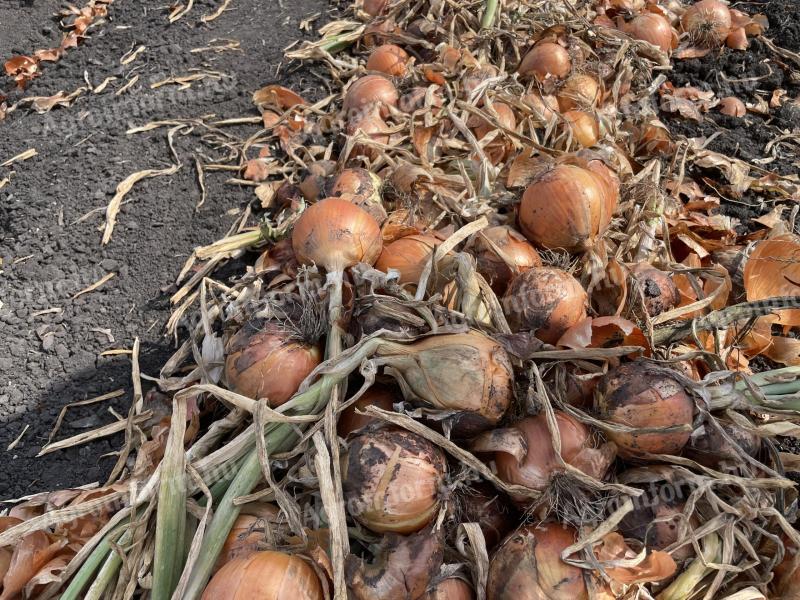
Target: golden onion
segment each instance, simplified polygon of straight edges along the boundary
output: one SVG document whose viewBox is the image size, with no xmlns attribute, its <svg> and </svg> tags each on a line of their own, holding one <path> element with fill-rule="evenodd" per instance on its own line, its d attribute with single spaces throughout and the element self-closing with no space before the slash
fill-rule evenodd
<svg viewBox="0 0 800 600">
<path fill-rule="evenodd" d="M 406 74 L 409 57 L 405 50 L 393 44 L 385 44 L 375 48 L 370 55 L 366 65 L 367 70 L 380 72 L 387 75 L 401 77 Z"/>
<path fill-rule="evenodd" d="M 537 251 L 521 234 L 511 227 L 507 226 L 494 226 L 476 233 L 471 239 L 467 247 L 468 251 L 476 258 L 478 271 L 487 281 L 496 293 L 503 294 L 514 276 L 531 268 L 541 266 L 541 259 Z"/>
<path fill-rule="evenodd" d="M 526 53 L 517 71 L 524 77 L 533 78 L 543 81 L 549 78 L 562 79 L 568 75 L 572 66 L 568 51 L 557 43 L 547 41 L 543 41 L 538 43 Z"/>
</svg>

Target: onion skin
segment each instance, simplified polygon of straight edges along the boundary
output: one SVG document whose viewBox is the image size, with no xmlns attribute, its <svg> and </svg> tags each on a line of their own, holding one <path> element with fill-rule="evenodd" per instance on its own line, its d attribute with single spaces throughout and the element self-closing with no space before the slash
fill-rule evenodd
<svg viewBox="0 0 800 600">
<path fill-rule="evenodd" d="M 513 280 L 502 300 L 503 309 L 512 331 L 534 331 L 537 338 L 549 344 L 555 344 L 565 331 L 586 317 L 587 295 L 578 281 L 567 272 L 551 267 L 537 267 L 524 272 Z"/>
<path fill-rule="evenodd" d="M 597 80 L 590 75 L 582 73 L 577 73 L 570 76 L 565 82 L 558 95 L 558 104 L 561 111 L 568 111 L 583 108 L 593 108 L 600 98 L 601 94 L 601 89 Z"/>
<path fill-rule="evenodd" d="M 393 44 L 385 44 L 374 49 L 371 54 L 366 64 L 367 70 L 380 72 L 390 76 L 403 77 L 407 72 L 407 64 L 409 57 L 405 50 Z"/>
<path fill-rule="evenodd" d="M 638 263 L 631 269 L 631 273 L 639 286 L 646 310 L 650 317 L 654 317 L 675 308 L 680 303 L 680 292 L 668 274 L 646 263 Z"/>
<path fill-rule="evenodd" d="M 468 249 L 476 259 L 478 272 L 485 278 L 497 294 L 503 294 L 514 276 L 531 268 L 542 266 L 541 258 L 536 250 L 521 234 L 511 227 L 507 226 L 494 226 L 477 233 L 469 242 Z"/>
<path fill-rule="evenodd" d="M 352 433 L 362 429 L 376 420 L 374 417 L 358 414 L 357 411 L 363 411 L 370 406 L 375 406 L 383 410 L 392 411 L 394 403 L 399 400 L 398 395 L 393 388 L 379 384 L 375 384 L 364 393 L 357 401 L 342 412 L 338 420 L 337 431 L 340 437 L 345 438 Z"/>
<path fill-rule="evenodd" d="M 589 600 L 589 595 L 582 569 L 563 562 L 560 557 L 562 551 L 577 541 L 577 532 L 571 527 L 557 523 L 543 523 L 537 526 L 523 526 L 508 537 L 494 555 L 490 564 L 487 588 L 487 600 Z"/>
<path fill-rule="evenodd" d="M 471 586 L 462 579 L 455 577 L 451 577 L 438 583 L 423 596 L 418 600 L 474 600 L 475 595 Z"/>
<path fill-rule="evenodd" d="M 634 458 L 641 453 L 664 454 L 678 454 L 689 440 L 694 412 L 694 403 L 673 371 L 655 366 L 648 362 L 639 360 L 619 366 L 607 374 L 599 384 L 595 400 L 595 410 L 602 420 L 634 428 L 662 428 L 685 426 L 688 431 L 638 432 L 617 432 L 606 431 L 606 436 L 618 445 L 620 456 Z"/>
<path fill-rule="evenodd" d="M 367 107 L 362 111 L 356 111 L 352 118 L 348 120 L 345 131 L 347 136 L 354 136 L 360 131 L 374 141 L 388 146 L 391 139 L 388 126 L 381 116 L 379 110 L 375 104 Z M 363 156 L 367 158 L 371 161 L 375 161 L 380 155 L 380 150 L 366 144 L 357 144 L 353 147 L 351 156 Z"/>
<path fill-rule="evenodd" d="M 593 247 L 595 238 L 603 233 L 610 223 L 616 204 L 616 197 L 609 197 L 607 184 L 594 173 L 577 165 L 561 164 L 542 175 L 529 185 L 524 194 L 519 209 L 519 223 L 522 231 L 529 240 L 538 245 L 550 249 L 563 249 L 573 252 L 585 251 Z"/>
<path fill-rule="evenodd" d="M 745 104 L 740 99 L 730 96 L 732 97 L 726 97 L 721 99 L 719 104 L 721 113 L 727 116 L 734 117 L 742 117 L 746 115 L 747 110 Z"/>
<path fill-rule="evenodd" d="M 583 111 L 575 110 L 571 110 L 564 113 L 563 116 L 572 133 L 573 138 L 581 147 L 588 148 L 596 145 L 600 138 L 599 122 L 590 114 Z"/>
<path fill-rule="evenodd" d="M 380 225 L 388 216 L 383 205 L 381 194 L 382 184 L 380 177 L 363 168 L 349 168 L 344 170 L 331 180 L 327 188 L 329 197 L 340 197 L 346 199 L 368 212 Z"/>
<path fill-rule="evenodd" d="M 349 442 L 342 472 L 344 493 L 349 513 L 364 526 L 378 533 L 390 532 L 404 534 L 412 533 L 423 528 L 435 517 L 440 505 L 440 492 L 447 469 L 445 457 L 441 450 L 423 438 L 405 430 L 384 429 L 376 431 L 366 431 L 355 437 Z"/>
<path fill-rule="evenodd" d="M 622 30 L 634 39 L 645 41 L 658 47 L 666 53 L 670 53 L 673 48 L 674 35 L 672 27 L 668 20 L 657 14 L 647 12 L 637 16 L 629 22 L 624 24 Z"/>
<path fill-rule="evenodd" d="M 319 347 L 292 339 L 286 332 L 276 325 L 269 323 L 260 328 L 248 323 L 229 340 L 225 365 L 225 377 L 230 390 L 253 399 L 267 398 L 270 407 L 276 407 L 288 401 L 296 392 L 301 383 L 321 361 L 322 355 Z"/>
<path fill-rule="evenodd" d="M 233 560 L 221 568 L 213 577 L 202 595 L 201 600 L 321 600 L 325 598 L 321 582 L 312 567 L 303 560 L 295 556 L 279 552 L 266 551 L 256 553 L 248 557 Z"/>
<path fill-rule="evenodd" d="M 522 97 L 522 102 L 531 108 L 535 116 L 540 120 L 544 122 L 548 122 L 555 115 L 559 113 L 559 101 L 555 96 L 549 95 L 541 95 L 535 91 Z"/>
<path fill-rule="evenodd" d="M 718 0 L 701 0 L 688 7 L 681 18 L 682 27 L 695 41 L 712 46 L 719 45 L 726 39 L 731 29 L 732 21 L 729 7 Z"/>
<path fill-rule="evenodd" d="M 377 105 L 383 118 L 389 114 L 388 107 L 397 105 L 399 97 L 397 90 L 392 82 L 383 75 L 372 74 L 361 77 L 350 86 L 345 94 L 343 105 L 343 109 L 350 119 L 358 111 L 363 111 L 370 106 Z"/>
<path fill-rule="evenodd" d="M 315 264 L 323 266 L 328 272 L 346 269 L 360 262 L 372 264 L 376 261 L 382 250 L 382 239 L 379 225 L 370 214 L 346 200 L 339 198 L 327 198 L 307 208 L 296 222 L 292 236 L 292 245 L 297 259 L 303 264 Z"/>
<path fill-rule="evenodd" d="M 514 506 L 489 485 L 478 484 L 477 486 L 464 493 L 460 496 L 460 505 L 458 515 L 454 518 L 460 518 L 461 522 L 473 522 L 478 523 L 484 536 L 487 549 L 491 550 L 501 541 L 517 526 L 518 518 Z"/>
<path fill-rule="evenodd" d="M 403 237 L 393 242 L 385 247 L 375 263 L 375 268 L 386 273 L 391 269 L 397 270 L 400 274 L 399 282 L 401 285 L 410 284 L 416 285 L 419 281 L 425 267 L 429 261 L 435 246 L 441 243 L 439 239 L 431 235 L 420 234 Z"/>
<path fill-rule="evenodd" d="M 512 108 L 506 104 L 501 102 L 494 102 L 492 106 L 497 114 L 499 123 L 508 129 L 514 130 L 516 127 L 516 119 Z M 491 132 L 495 130 L 495 126 L 481 117 L 478 117 L 478 122 L 473 128 L 476 138 L 480 140 Z"/>
<path fill-rule="evenodd" d="M 263 530 L 268 521 L 275 521 L 279 518 L 280 510 L 274 506 L 274 512 L 268 515 L 268 519 L 248 514 L 241 514 L 237 517 L 223 546 L 214 569 L 215 572 L 234 559 L 246 558 L 259 551 L 259 545 L 265 541 L 265 536 Z M 272 508 L 270 505 L 263 505 Z"/>
<path fill-rule="evenodd" d="M 388 0 L 364 0 L 362 5 L 362 9 L 371 17 L 375 17 L 383 13 L 388 4 Z"/>
<path fill-rule="evenodd" d="M 534 78 L 541 82 L 549 78 L 562 79 L 568 75 L 572 67 L 570 56 L 566 49 L 554 42 L 543 41 L 538 43 L 526 53 L 521 62 L 518 71 L 523 77 Z"/>
</svg>

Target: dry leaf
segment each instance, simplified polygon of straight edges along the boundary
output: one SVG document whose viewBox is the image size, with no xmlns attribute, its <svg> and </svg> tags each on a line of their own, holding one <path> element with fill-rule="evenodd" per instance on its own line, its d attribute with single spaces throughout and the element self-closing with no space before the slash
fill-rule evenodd
<svg viewBox="0 0 800 600">
<path fill-rule="evenodd" d="M 259 108 L 270 107 L 275 107 L 281 110 L 285 110 L 296 105 L 307 105 L 306 100 L 293 91 L 285 87 L 278 85 L 269 85 L 257 91 L 253 94 L 253 101 Z"/>
<path fill-rule="evenodd" d="M 604 536 L 594 551 L 599 561 L 612 565 L 622 562 L 628 563 L 635 558 L 636 566 L 612 566 L 604 568 L 606 573 L 615 582 L 625 585 L 662 581 L 674 575 L 677 569 L 675 561 L 668 553 L 661 551 L 653 551 L 645 555 L 646 549 L 637 554 L 626 543 L 622 535 L 617 532 L 613 532 Z"/>
<path fill-rule="evenodd" d="M 558 341 L 557 345 L 573 349 L 592 348 L 605 348 L 623 346 L 639 346 L 645 349 L 645 354 L 650 355 L 650 347 L 642 331 L 635 323 L 621 317 L 610 316 L 593 318 L 586 318 L 567 330 Z"/>
<path fill-rule="evenodd" d="M 16 545 L 6 574 L 3 580 L 3 589 L 0 600 L 13 600 L 25 587 L 30 580 L 60 551 L 66 546 L 67 541 L 63 539 L 52 541 L 49 535 L 41 531 L 35 531 L 28 534 Z"/>
</svg>

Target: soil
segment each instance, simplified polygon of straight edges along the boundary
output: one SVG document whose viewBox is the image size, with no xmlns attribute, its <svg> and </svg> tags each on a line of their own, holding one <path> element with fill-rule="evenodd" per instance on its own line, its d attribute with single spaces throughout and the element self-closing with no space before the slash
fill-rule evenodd
<svg viewBox="0 0 800 600">
<path fill-rule="evenodd" d="M 155 376 L 174 347 L 162 334 L 169 314 L 169 288 L 193 247 L 220 239 L 254 195 L 251 188 L 224 184 L 230 173 L 208 174 L 206 204 L 195 210 L 200 194 L 192 154 L 198 150 L 197 139 L 188 136 L 175 144 L 183 166 L 176 174 L 142 181 L 128 194 L 109 245 L 100 245 L 104 211 L 118 184 L 135 171 L 168 167 L 172 160 L 163 131 L 126 136 L 129 127 L 172 117 L 190 118 L 213 113 L 225 118 L 257 115 L 250 100 L 253 90 L 278 81 L 310 93 L 321 86 L 311 77 L 281 68 L 283 49 L 295 40 L 318 35 L 298 29 L 301 20 L 321 12 L 314 26 L 324 23 L 329 4 L 321 0 L 296 0 L 288 3 L 234 0 L 219 18 L 204 25 L 199 18 L 216 10 L 220 1 L 196 0 L 189 14 L 170 26 L 168 3 L 149 0 L 115 0 L 105 21 L 90 29 L 90 38 L 55 64 L 49 64 L 24 92 L 12 92 L 7 78 L 0 77 L 0 90 L 15 98 L 71 92 L 90 81 L 95 87 L 108 77 L 118 77 L 100 94 L 83 94 L 72 106 L 41 115 L 19 109 L 0 122 L 0 163 L 28 149 L 36 149 L 36 157 L 0 169 L 0 181 L 9 176 L 11 181 L 0 190 L 0 459 L 0 499 L 105 480 L 122 442 L 119 435 L 35 459 L 64 405 L 121 389 L 126 394 L 111 401 L 68 411 L 57 440 L 115 421 L 110 409 L 126 414 L 131 401 L 130 358 L 124 355 L 101 357 L 103 350 L 132 347 L 135 336 L 141 338 L 141 372 Z M 63 3 L 53 0 L 5 0 L 0 3 L 0 60 L 58 44 L 61 35 L 55 14 Z M 191 73 L 191 69 L 214 70 L 225 78 L 196 81 L 185 91 L 172 84 L 150 89 L 150 83 Z M 190 52 L 220 39 L 239 40 L 239 51 Z M 110 272 L 117 275 L 97 290 L 73 299 L 74 295 Z M 119 59 L 142 44 L 147 48 L 125 66 Z M 140 79 L 127 92 L 115 93 L 137 74 Z M 27 426 L 23 437 L 12 451 L 5 450 Z"/>
</svg>

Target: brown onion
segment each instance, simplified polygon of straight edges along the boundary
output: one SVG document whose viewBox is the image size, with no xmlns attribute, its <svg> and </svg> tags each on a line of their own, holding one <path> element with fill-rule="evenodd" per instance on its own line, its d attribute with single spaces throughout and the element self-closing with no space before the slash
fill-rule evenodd
<svg viewBox="0 0 800 600">
<path fill-rule="evenodd" d="M 456 518 L 460 518 L 462 522 L 471 522 L 478 523 L 484 536 L 487 549 L 492 550 L 513 529 L 517 526 L 518 519 L 513 505 L 509 503 L 506 497 L 500 495 L 489 485 L 479 483 L 463 494 L 460 498 L 460 504 Z"/>
<path fill-rule="evenodd" d="M 321 361 L 321 350 L 316 346 L 292 338 L 288 332 L 276 324 L 270 323 L 259 326 L 253 323 L 248 323 L 233 336 L 228 343 L 225 367 L 225 375 L 228 386 L 232 391 L 253 399 L 266 398 L 270 407 L 276 407 L 288 401 L 295 393 L 302 382 Z"/>
<path fill-rule="evenodd" d="M 362 9 L 370 16 L 375 17 L 381 14 L 384 10 L 388 4 L 388 0 L 364 0 L 362 5 Z"/>
<path fill-rule="evenodd" d="M 349 513 L 357 520 L 371 530 L 379 533 L 392 532 L 406 534 L 420 530 L 432 520 L 439 509 L 441 489 L 447 469 L 445 457 L 442 451 L 427 440 L 408 431 L 384 429 L 376 431 L 366 431 L 355 437 L 349 442 L 342 472 L 344 493 Z"/>
<path fill-rule="evenodd" d="M 562 114 L 572 134 L 573 139 L 582 147 L 587 148 L 593 146 L 599 141 L 600 135 L 600 131 L 599 124 L 596 118 L 590 114 L 583 111 L 575 110 L 570 110 Z"/>
<path fill-rule="evenodd" d="M 638 263 L 630 270 L 644 301 L 644 306 L 649 316 L 654 317 L 675 308 L 680 303 L 680 294 L 678 288 L 668 274 L 647 263 Z"/>
<path fill-rule="evenodd" d="M 557 98 L 551 95 L 543 95 L 536 92 L 531 92 L 522 97 L 522 102 L 531 108 L 536 118 L 545 122 L 549 122 L 554 115 L 559 113 L 559 104 Z"/>
<path fill-rule="evenodd" d="M 727 116 L 736 117 L 742 117 L 746 115 L 747 110 L 745 104 L 740 99 L 730 96 L 721 99 L 719 104 L 721 113 Z"/>
<path fill-rule="evenodd" d="M 355 81 L 348 89 L 344 96 L 343 109 L 348 116 L 348 120 L 358 113 L 363 111 L 371 105 L 378 105 L 382 117 L 386 117 L 389 113 L 388 107 L 397 105 L 399 97 L 397 90 L 392 82 L 382 75 L 373 74 L 364 76 Z"/>
<path fill-rule="evenodd" d="M 512 331 L 533 331 L 538 339 L 554 345 L 565 331 L 586 317 L 587 295 L 578 281 L 569 273 L 553 267 L 538 267 L 527 270 L 513 279 L 502 300 L 502 306 Z"/>
<path fill-rule="evenodd" d="M 554 42 L 543 41 L 538 43 L 524 56 L 517 71 L 524 77 L 535 77 L 538 81 L 543 81 L 548 78 L 562 79 L 568 75 L 571 69 L 571 59 L 566 49 Z"/>
<path fill-rule="evenodd" d="M 745 453 L 753 458 L 757 455 L 761 447 L 761 439 L 757 434 L 726 420 L 717 420 L 717 426 L 705 423 L 693 431 L 685 450 L 685 455 L 699 463 L 714 469 L 718 469 L 739 464 L 744 460 L 739 450 L 730 442 L 726 440 L 720 429 Z"/>
<path fill-rule="evenodd" d="M 684 503 L 674 502 L 679 492 L 672 483 L 666 483 L 658 486 L 652 486 L 634 501 L 634 510 L 626 515 L 618 525 L 619 532 L 626 537 L 639 540 L 648 548 L 656 550 L 664 550 L 679 540 L 680 530 L 678 526 L 679 520 L 684 508 Z M 693 555 L 693 546 L 688 544 L 670 554 L 676 560 L 683 560 Z M 672 501 L 666 501 L 665 497 L 671 497 Z"/>
<path fill-rule="evenodd" d="M 324 190 L 326 186 L 327 178 L 334 172 L 336 165 L 335 161 L 325 160 L 320 160 L 310 164 L 308 169 L 308 173 L 301 183 L 297 186 L 304 198 L 311 202 L 315 202 L 324 196 Z"/>
<path fill-rule="evenodd" d="M 451 577 L 441 581 L 428 590 L 426 594 L 418 600 L 474 600 L 475 595 L 471 586 L 465 581 L 457 577 Z"/>
<path fill-rule="evenodd" d="M 667 53 L 672 51 L 674 39 L 674 33 L 671 25 L 667 19 L 660 15 L 651 12 L 647 12 L 637 16 L 630 21 L 624 24 L 622 30 L 634 39 L 645 41 L 658 47 L 663 51 Z"/>
<path fill-rule="evenodd" d="M 590 75 L 582 73 L 576 73 L 569 77 L 561 88 L 558 95 L 558 105 L 562 111 L 567 111 L 582 108 L 592 108 L 599 100 L 601 96 L 601 90 L 600 85 L 596 79 Z"/>
<path fill-rule="evenodd" d="M 365 211 L 344 199 L 336 198 L 327 198 L 307 208 L 296 222 L 292 236 L 292 246 L 299 261 L 304 264 L 316 264 L 322 266 L 329 272 L 343 270 L 361 262 L 373 264 L 381 253 L 382 243 L 380 229 L 374 218 Z"/>
<path fill-rule="evenodd" d="M 498 76 L 499 72 L 498 68 L 490 64 L 480 65 L 472 69 L 465 74 L 462 79 L 462 87 L 465 97 L 469 98 L 484 81 Z"/>
<path fill-rule="evenodd" d="M 549 249 L 561 248 L 572 252 L 587 250 L 593 246 L 595 238 L 603 233 L 611 221 L 616 204 L 616 197 L 608 197 L 608 183 L 589 170 L 573 165 L 562 164 L 541 175 L 525 190 L 519 210 L 519 222 L 523 233 L 534 243 Z"/>
<path fill-rule="evenodd" d="M 354 136 L 360 131 L 371 139 L 381 144 L 388 144 L 390 140 L 389 127 L 381 116 L 378 108 L 374 105 L 366 108 L 361 112 L 356 112 L 354 116 L 347 122 L 346 133 L 349 136 Z M 380 154 L 378 149 L 366 144 L 356 144 L 353 148 L 353 155 L 366 157 L 373 161 L 377 159 Z"/>
<path fill-rule="evenodd" d="M 494 226 L 477 233 L 471 239 L 467 247 L 468 251 L 476 258 L 478 271 L 487 281 L 496 293 L 503 294 L 514 276 L 533 267 L 538 267 L 542 265 L 541 259 L 537 251 L 519 232 L 508 226 Z"/>
<path fill-rule="evenodd" d="M 729 7 L 719 0 L 701 0 L 687 8 L 681 19 L 682 29 L 687 32 L 694 41 L 712 46 L 721 45 L 730 32 L 732 21 Z"/>
<path fill-rule="evenodd" d="M 394 403 L 399 400 L 398 395 L 393 388 L 379 384 L 375 384 L 366 391 L 357 401 L 342 412 L 338 420 L 337 431 L 340 437 L 345 438 L 351 433 L 361 429 L 375 421 L 375 418 L 367 415 L 358 414 L 370 406 L 375 406 L 383 410 L 392 411 Z"/>
<path fill-rule="evenodd" d="M 507 129 L 514 130 L 516 127 L 516 119 L 512 108 L 506 104 L 501 102 L 495 102 L 491 104 L 497 115 L 497 119 L 500 124 Z M 477 139 L 481 139 L 497 128 L 494 125 L 481 117 L 479 117 L 469 124 L 473 129 Z M 486 111 L 492 116 L 490 112 Z"/>
<path fill-rule="evenodd" d="M 363 168 L 349 168 L 344 170 L 331 180 L 327 187 L 329 197 L 341 197 L 348 200 L 368 212 L 380 225 L 388 217 L 382 201 L 381 192 L 383 183 L 379 176 Z"/>
<path fill-rule="evenodd" d="M 583 570 L 561 561 L 561 552 L 577 541 L 577 532 L 571 527 L 557 523 L 543 523 L 537 526 L 523 526 L 508 537 L 492 558 L 490 565 L 487 588 L 487 600 L 588 600 L 589 596 Z"/>
<path fill-rule="evenodd" d="M 249 514 L 240 514 L 236 519 L 226 539 L 214 568 L 215 572 L 232 560 L 245 558 L 259 551 L 259 546 L 266 541 L 263 529 L 268 526 L 267 521 L 276 522 L 281 511 L 275 506 L 269 505 L 262 505 L 270 508 L 266 518 Z"/>
<path fill-rule="evenodd" d="M 435 247 L 442 242 L 433 235 L 420 234 L 402 237 L 386 246 L 375 263 L 375 268 L 386 273 L 392 268 L 400 273 L 399 284 L 411 284 L 416 285 L 419 281 L 423 271 L 430 260 Z"/>
<path fill-rule="evenodd" d="M 595 409 L 601 419 L 637 430 L 657 430 L 622 432 L 606 431 L 607 437 L 618 445 L 621 456 L 633 457 L 642 452 L 656 454 L 678 454 L 690 438 L 695 404 L 674 372 L 643 360 L 638 360 L 620 366 L 607 374 L 599 384 L 595 398 Z"/>
<path fill-rule="evenodd" d="M 200 600 L 322 600 L 326 597 L 319 579 L 313 568 L 303 560 L 296 556 L 279 552 L 266 551 L 256 553 L 247 557 L 230 561 L 215 574 L 204 591 Z"/>
<path fill-rule="evenodd" d="M 407 64 L 409 57 L 405 50 L 393 44 L 385 44 L 374 49 L 370 55 L 366 65 L 367 70 L 380 72 L 392 76 L 403 77 L 407 71 Z"/>
<path fill-rule="evenodd" d="M 543 492 L 547 490 L 554 476 L 562 472 L 562 466 L 555 451 L 545 415 L 541 414 L 534 417 L 527 417 L 517 422 L 507 431 L 515 435 L 521 434 L 526 444 L 525 456 L 516 456 L 503 449 L 495 452 L 495 459 L 498 477 L 509 483 L 522 485 Z M 595 447 L 591 430 L 582 423 L 567 413 L 556 411 L 555 416 L 561 442 L 561 457 L 568 464 L 597 479 L 602 479 L 615 456 L 614 448 L 606 444 L 599 448 Z M 525 501 L 524 497 L 516 500 Z"/>
<path fill-rule="evenodd" d="M 415 87 L 400 97 L 398 108 L 405 113 L 411 113 L 426 106 L 426 100 L 428 96 L 429 88 L 423 87 Z M 438 86 L 434 86 L 430 96 L 431 106 L 437 108 L 441 108 L 444 103 L 442 96 L 438 91 Z"/>
</svg>

